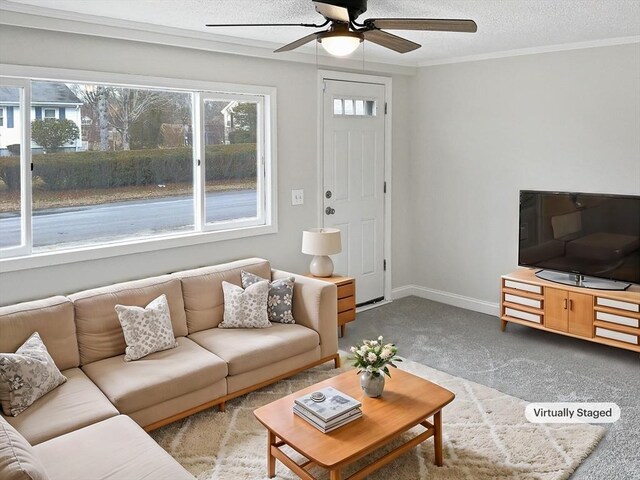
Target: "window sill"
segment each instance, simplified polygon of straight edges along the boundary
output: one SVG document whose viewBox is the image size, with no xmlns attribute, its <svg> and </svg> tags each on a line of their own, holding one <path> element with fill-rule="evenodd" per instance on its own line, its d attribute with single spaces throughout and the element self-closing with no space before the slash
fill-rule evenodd
<svg viewBox="0 0 640 480">
<path fill-rule="evenodd" d="M 89 246 L 52 252 L 37 253 L 26 256 L 0 259 L 0 272 L 4 273 L 9 272 L 94 260 L 126 255 L 156 251 L 248 237 L 277 233 L 277 225 L 260 225 L 226 230 L 222 231 L 196 232 L 171 236 L 164 236 L 160 238 L 151 238 L 125 241 L 115 244 L 95 246 Z"/>
</svg>

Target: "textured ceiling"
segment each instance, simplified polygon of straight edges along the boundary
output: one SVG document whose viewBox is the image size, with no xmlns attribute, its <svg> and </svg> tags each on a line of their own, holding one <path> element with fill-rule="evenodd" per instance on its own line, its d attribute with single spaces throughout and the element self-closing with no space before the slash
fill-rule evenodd
<svg viewBox="0 0 640 480">
<path fill-rule="evenodd" d="M 416 65 L 462 57 L 490 55 L 501 52 L 584 42 L 596 42 L 625 37 L 640 36 L 640 0 L 401 0 L 397 1 L 369 0 L 368 11 L 359 18 L 380 17 L 465 18 L 474 19 L 478 25 L 478 33 L 413 32 L 391 31 L 423 45 L 420 49 L 402 56 L 402 63 Z M 102 17 L 170 27 L 209 34 L 212 38 L 247 44 L 247 40 L 267 42 L 266 46 L 274 48 L 313 32 L 313 29 L 300 27 L 243 27 L 205 28 L 204 23 L 259 23 L 274 22 L 297 23 L 320 23 L 324 20 L 315 10 L 310 0 L 46 0 L 17 0 L 1 4 L 6 8 L 44 7 L 51 10 L 44 13 L 55 14 L 59 11 L 90 16 L 87 20 L 97 21 Z M 366 42 L 365 55 L 368 60 L 396 63 L 401 55 Z M 312 53 L 315 51 L 312 43 L 297 51 Z"/>
</svg>

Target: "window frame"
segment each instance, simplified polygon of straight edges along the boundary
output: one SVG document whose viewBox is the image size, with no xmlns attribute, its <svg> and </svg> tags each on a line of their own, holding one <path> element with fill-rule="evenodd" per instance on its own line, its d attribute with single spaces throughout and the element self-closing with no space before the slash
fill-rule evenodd
<svg viewBox="0 0 640 480">
<path fill-rule="evenodd" d="M 277 160 L 276 137 L 277 131 L 276 88 L 271 86 L 239 84 L 115 73 L 0 64 L 4 81 L 25 86 L 25 101 L 21 111 L 30 113 L 21 117 L 24 145 L 30 145 L 30 128 L 31 116 L 30 87 L 31 81 L 57 81 L 71 83 L 93 83 L 140 88 L 151 88 L 194 93 L 194 115 L 202 115 L 200 96 L 210 94 L 218 98 L 223 95 L 252 97 L 263 97 L 262 125 L 259 130 L 263 133 L 259 158 L 257 181 L 263 183 L 257 203 L 262 206 L 260 222 L 231 221 L 209 226 L 198 220 L 203 219 L 204 181 L 204 160 L 198 166 L 198 160 L 204 159 L 203 143 L 200 137 L 200 122 L 194 121 L 193 149 L 194 153 L 194 187 L 198 188 L 193 198 L 196 205 L 194 231 L 177 232 L 155 237 L 136 238 L 110 243 L 95 244 L 44 252 L 32 253 L 31 218 L 31 149 L 26 148 L 22 159 L 22 183 L 27 202 L 22 201 L 23 216 L 22 221 L 27 223 L 28 236 L 26 244 L 19 250 L 8 248 L 0 250 L 0 270 L 6 272 L 120 256 L 277 233 Z"/>
<path fill-rule="evenodd" d="M 56 108 L 50 107 L 42 107 L 42 120 L 53 119 L 57 119 L 58 117 L 58 113 Z M 51 111 L 53 112 L 53 116 L 47 116 L 47 111 Z"/>
<path fill-rule="evenodd" d="M 5 113 L 4 115 L 5 109 L 5 107 L 0 107 L 0 127 L 4 127 Z"/>
</svg>

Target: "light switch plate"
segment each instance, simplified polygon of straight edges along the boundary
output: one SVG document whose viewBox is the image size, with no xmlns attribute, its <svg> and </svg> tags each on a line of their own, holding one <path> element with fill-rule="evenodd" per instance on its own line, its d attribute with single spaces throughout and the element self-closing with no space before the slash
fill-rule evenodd
<svg viewBox="0 0 640 480">
<path fill-rule="evenodd" d="M 301 189 L 297 190 L 292 190 L 292 205 L 300 205 L 304 204 L 304 191 Z"/>
</svg>

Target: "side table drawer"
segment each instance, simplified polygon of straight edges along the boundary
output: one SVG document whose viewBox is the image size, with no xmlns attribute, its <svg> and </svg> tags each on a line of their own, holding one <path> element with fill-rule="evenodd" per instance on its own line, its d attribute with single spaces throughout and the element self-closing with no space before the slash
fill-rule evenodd
<svg viewBox="0 0 640 480">
<path fill-rule="evenodd" d="M 356 314 L 355 309 L 350 309 L 352 310 L 349 310 L 338 313 L 338 325 L 343 325 L 348 322 L 355 320 Z"/>
<path fill-rule="evenodd" d="M 341 299 L 347 297 L 354 296 L 355 294 L 355 286 L 353 282 L 350 282 L 345 284 L 337 286 L 337 295 L 338 299 Z"/>
<path fill-rule="evenodd" d="M 350 297 L 343 298 L 339 298 L 338 300 L 337 309 L 339 313 L 342 312 L 352 309 L 355 309 L 355 297 L 353 296 L 348 296 Z"/>
</svg>

